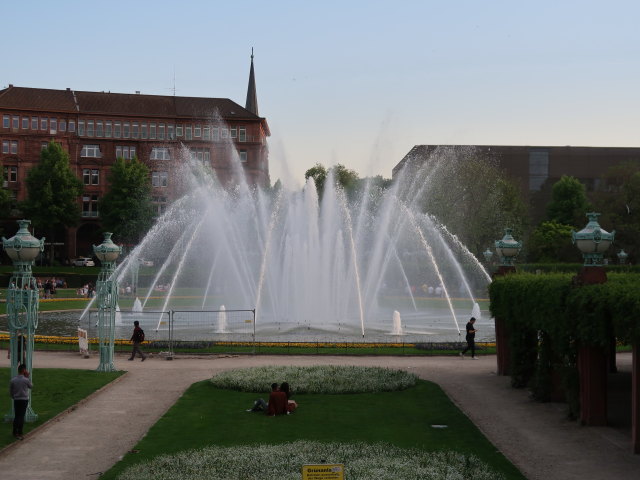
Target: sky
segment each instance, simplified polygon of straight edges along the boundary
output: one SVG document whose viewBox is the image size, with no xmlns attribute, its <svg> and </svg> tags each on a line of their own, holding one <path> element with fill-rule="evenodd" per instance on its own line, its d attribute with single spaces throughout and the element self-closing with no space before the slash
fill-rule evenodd
<svg viewBox="0 0 640 480">
<path fill-rule="evenodd" d="M 639 146 L 640 108 L 640 1 L 544 0 L 531 1 L 395 0 L 254 1 L 138 0 L 101 2 L 33 0 L 20 2 L 1 0 L 2 34 L 0 85 L 126 93 L 189 96 L 229 98 L 244 107 L 252 47 L 260 115 L 267 119 L 272 134 L 269 140 L 271 180 L 294 186 L 303 184 L 305 171 L 318 162 L 328 167 L 340 163 L 362 176 L 379 175 L 389 178 L 393 167 L 417 144 L 505 145 Z"/>
</svg>

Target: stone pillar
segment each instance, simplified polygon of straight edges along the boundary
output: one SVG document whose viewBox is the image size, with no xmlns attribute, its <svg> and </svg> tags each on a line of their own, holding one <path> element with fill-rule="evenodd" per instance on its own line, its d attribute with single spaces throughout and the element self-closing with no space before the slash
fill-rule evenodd
<svg viewBox="0 0 640 480">
<path fill-rule="evenodd" d="M 506 325 L 505 319 L 495 318 L 496 353 L 497 363 L 497 374 L 499 375 L 506 376 L 510 374 L 510 359 L 509 334 Z M 514 266 L 507 266 L 501 265 L 493 275 L 494 278 L 512 273 L 516 271 Z"/>
<path fill-rule="evenodd" d="M 640 454 L 640 343 L 633 343 L 632 364 L 632 450 L 634 454 Z"/>
<path fill-rule="evenodd" d="M 603 426 L 607 424 L 607 361 L 605 349 L 598 347 L 584 346 L 579 349 L 578 356 L 578 367 L 580 379 L 580 420 L 582 424 L 593 426 Z"/>
</svg>

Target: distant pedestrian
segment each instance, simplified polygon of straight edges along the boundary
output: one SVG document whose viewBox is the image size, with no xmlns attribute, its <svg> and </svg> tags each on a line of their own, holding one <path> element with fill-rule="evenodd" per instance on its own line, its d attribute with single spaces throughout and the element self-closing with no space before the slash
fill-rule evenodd
<svg viewBox="0 0 640 480">
<path fill-rule="evenodd" d="M 143 341 L 144 341 L 145 337 L 144 331 L 139 327 L 139 321 L 135 320 L 134 323 L 134 330 L 131 339 L 130 339 L 133 343 L 133 347 L 132 351 L 131 356 L 128 360 L 133 361 L 137 353 L 140 355 L 142 361 L 146 360 L 146 355 L 141 351 L 140 346 Z"/>
<path fill-rule="evenodd" d="M 31 381 L 29 378 L 29 373 L 23 363 L 18 366 L 18 374 L 10 382 L 10 395 L 13 400 L 14 411 L 13 430 L 13 436 L 19 440 L 23 440 L 23 429 L 25 416 L 29 401 L 29 391 L 33 386 Z"/>
<path fill-rule="evenodd" d="M 460 354 L 461 357 L 464 357 L 464 354 L 469 350 L 471 350 L 472 359 L 478 359 L 475 355 L 475 334 L 477 331 L 474 326 L 476 319 L 472 316 L 469 321 L 466 325 L 466 337 L 467 346 Z"/>
</svg>

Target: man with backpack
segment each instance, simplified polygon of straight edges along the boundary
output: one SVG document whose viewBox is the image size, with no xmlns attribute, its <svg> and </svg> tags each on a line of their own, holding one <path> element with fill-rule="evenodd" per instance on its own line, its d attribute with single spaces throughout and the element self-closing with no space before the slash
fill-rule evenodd
<svg viewBox="0 0 640 480">
<path fill-rule="evenodd" d="M 144 332 L 139 325 L 139 321 L 135 320 L 134 323 L 134 330 L 131 339 L 129 340 L 133 342 L 133 347 L 131 357 L 127 360 L 133 361 L 137 353 L 140 355 L 142 361 L 146 360 L 146 355 L 141 351 L 140 346 L 145 338 Z"/>
</svg>

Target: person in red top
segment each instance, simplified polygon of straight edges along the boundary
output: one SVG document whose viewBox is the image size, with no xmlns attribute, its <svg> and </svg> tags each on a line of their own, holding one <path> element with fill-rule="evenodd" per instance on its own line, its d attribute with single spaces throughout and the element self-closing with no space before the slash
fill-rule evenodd
<svg viewBox="0 0 640 480">
<path fill-rule="evenodd" d="M 273 389 L 269 397 L 267 415 L 272 416 L 278 415 L 287 414 L 288 410 L 288 399 L 286 393 L 282 391 Z"/>
</svg>

